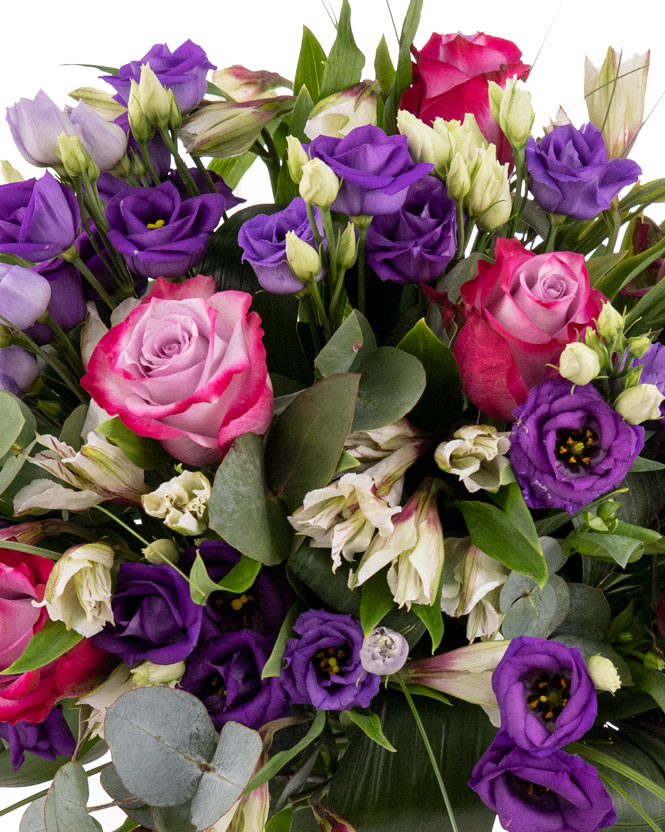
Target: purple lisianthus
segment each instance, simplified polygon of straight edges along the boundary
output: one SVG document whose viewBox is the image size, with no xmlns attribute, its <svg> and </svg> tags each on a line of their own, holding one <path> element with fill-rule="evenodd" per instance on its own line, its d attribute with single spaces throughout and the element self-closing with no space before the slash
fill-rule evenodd
<svg viewBox="0 0 665 832">
<path fill-rule="evenodd" d="M 492 676 L 492 685 L 500 709 L 502 730 L 508 734 L 514 744 L 536 756 L 544 756 L 578 739 L 593 725 L 597 712 L 597 700 L 594 686 L 578 648 L 570 648 L 558 642 L 545 639 L 522 636 L 512 640 Z"/>
<path fill-rule="evenodd" d="M 120 567 L 112 604 L 115 625 L 106 625 L 102 632 L 93 637 L 92 642 L 102 649 L 121 657 L 130 667 L 137 662 L 147 660 L 157 664 L 171 664 L 185 659 L 193 650 L 197 642 L 201 627 L 203 608 L 191 599 L 187 580 L 181 576 L 169 565 L 155 565 L 136 563 L 123 563 Z"/>
<path fill-rule="evenodd" d="M 352 216 L 363 214 L 373 216 L 395 212 L 402 206 L 406 198 L 408 187 L 425 176 L 433 169 L 433 165 L 428 163 L 415 164 L 409 154 L 406 135 L 388 135 L 380 128 L 369 124 L 352 130 L 342 139 L 321 135 L 314 139 L 308 147 L 311 158 L 318 158 L 324 161 L 342 181 L 340 190 L 330 209 Z"/>
<path fill-rule="evenodd" d="M 250 263 L 262 287 L 271 293 L 284 294 L 300 292 L 305 286 L 294 274 L 286 259 L 286 233 L 292 231 L 303 241 L 316 248 L 316 241 L 308 220 L 306 204 L 302 198 L 297 197 L 283 210 L 270 214 L 259 214 L 248 220 L 241 226 L 238 236 L 238 243 L 243 250 L 242 260 Z M 315 206 L 314 215 L 318 230 L 322 234 L 322 219 L 319 211 Z M 317 280 L 323 276 L 322 270 Z"/>
<path fill-rule="evenodd" d="M 598 832 L 616 822 L 616 812 L 611 799 L 601 782 L 596 769 L 578 757 L 558 750 L 544 757 L 536 757 L 513 745 L 502 730 L 474 768 L 469 786 L 476 791 L 484 803 L 498 815 L 502 828 L 518 832 Z"/>
<path fill-rule="evenodd" d="M 188 111 L 203 99 L 207 86 L 206 78 L 208 70 L 217 68 L 210 63 L 204 50 L 189 39 L 172 52 L 166 44 L 155 44 L 139 61 L 132 61 L 120 67 L 118 75 L 100 76 L 114 88 L 123 104 L 127 104 L 129 97 L 131 80 L 140 81 L 140 66 L 148 63 L 162 85 L 173 92 L 181 112 Z"/>
<path fill-rule="evenodd" d="M 245 202 L 246 200 L 235 195 L 220 175 L 210 169 L 208 172 L 217 193 L 224 197 L 225 203 L 225 211 Z M 186 199 L 188 196 L 187 190 L 179 173 L 177 170 L 170 170 L 166 177 L 166 181 L 170 181 L 177 187 L 182 199 Z M 189 168 L 189 172 L 195 184 L 201 193 L 209 193 L 209 187 L 202 173 L 196 168 Z"/>
<path fill-rule="evenodd" d="M 39 90 L 34 99 L 22 98 L 6 111 L 6 118 L 14 143 L 25 160 L 36 166 L 55 166 L 61 163 L 57 154 L 58 146 L 57 137 L 62 134 L 76 135 L 76 131 L 68 117 L 43 90 Z"/>
<path fill-rule="evenodd" d="M 53 761 L 59 756 L 71 757 L 76 747 L 76 741 L 63 714 L 61 706 L 55 706 L 49 713 L 45 720 L 38 724 L 22 721 L 12 725 L 7 722 L 0 723 L 0 737 L 10 744 L 10 756 L 13 769 L 17 771 L 25 761 L 25 752 L 30 752 L 45 759 Z"/>
<path fill-rule="evenodd" d="M 13 345 L 0 350 L 0 390 L 6 390 L 20 398 L 28 391 L 39 375 L 39 367 L 34 356 L 19 346 Z"/>
<path fill-rule="evenodd" d="M 0 251 L 17 255 L 29 261 L 40 262 L 56 257 L 71 246 L 77 237 L 80 226 L 80 215 L 75 194 L 72 190 L 59 182 L 47 171 L 42 178 L 0 185 Z"/>
<path fill-rule="evenodd" d="M 31 326 L 45 312 L 51 298 L 51 289 L 48 281 L 34 270 L 17 266 L 12 266 L 0 263 L 0 315 L 19 329 L 24 330 Z"/>
<path fill-rule="evenodd" d="M 530 189 L 537 202 L 548 212 L 561 214 L 578 219 L 590 219 L 609 208 L 611 202 L 623 188 L 637 181 L 642 170 L 634 161 L 621 158 L 608 160 L 606 147 L 601 131 L 590 122 L 577 130 L 573 125 L 567 124 L 555 128 L 538 142 L 530 137 L 526 149 L 526 164 L 530 179 Z"/>
<path fill-rule="evenodd" d="M 285 691 L 293 704 L 310 704 L 319 709 L 330 710 L 345 710 L 356 706 L 367 707 L 380 688 L 380 676 L 364 671 L 360 655 L 364 638 L 361 624 L 349 615 L 334 614 L 321 610 L 309 610 L 299 616 L 293 628 L 300 637 L 288 640 L 284 656 L 285 663 L 281 676 Z"/>
<path fill-rule="evenodd" d="M 33 268 L 44 278 L 48 281 L 50 288 L 50 299 L 47 309 L 50 315 L 63 330 L 67 332 L 84 320 L 86 315 L 85 296 L 80 272 L 70 263 L 60 259 L 56 258 L 48 262 L 37 265 Z M 48 324 L 38 322 L 25 331 L 38 344 L 43 345 L 53 340 L 55 333 Z M 76 242 L 78 247 L 81 238 Z"/>
<path fill-rule="evenodd" d="M 223 591 L 212 593 L 204 609 L 203 631 L 204 637 L 219 638 L 219 634 L 246 629 L 252 630 L 272 638 L 276 637 L 287 614 L 296 599 L 295 594 L 287 580 L 274 570 L 262 569 L 251 587 L 243 593 L 234 593 Z M 198 551 L 211 579 L 217 583 L 240 561 L 240 552 L 222 541 L 204 540 L 198 547 L 186 549 L 179 565 L 185 572 L 189 572 Z"/>
<path fill-rule="evenodd" d="M 403 284 L 428 282 L 440 276 L 455 254 L 457 242 L 457 225 L 455 204 L 448 198 L 445 186 L 438 180 L 428 176 L 410 186 L 403 206 L 397 212 L 375 216 L 368 229 L 366 246 L 367 262 L 382 280 Z"/>
<path fill-rule="evenodd" d="M 515 421 L 510 436 L 510 460 L 528 506 L 532 508 L 558 508 L 573 513 L 596 498 L 616 488 L 623 480 L 644 444 L 644 430 L 639 426 L 629 425 L 603 398 L 593 385 L 575 386 L 563 379 L 553 379 L 532 388 L 526 401 L 514 410 Z"/>
<path fill-rule="evenodd" d="M 122 254 L 129 268 L 136 273 L 150 278 L 182 276 L 202 260 L 209 237 L 223 215 L 225 201 L 221 195 L 208 193 L 182 200 L 175 185 L 167 182 L 152 188 L 126 188 L 114 196 L 107 205 L 106 214 L 109 225 L 108 237 L 113 246 Z"/>
<path fill-rule="evenodd" d="M 652 384 L 656 386 L 661 393 L 665 395 L 665 345 L 658 343 L 654 343 L 647 350 L 641 358 L 635 358 L 631 366 L 634 367 L 642 366 L 642 372 L 640 378 L 640 384 Z M 665 408 L 661 402 L 660 410 L 661 416 L 665 417 Z"/>
<path fill-rule="evenodd" d="M 262 670 L 272 651 L 274 640 L 250 630 L 239 630 L 202 641 L 188 659 L 186 672 L 180 683 L 180 687 L 198 697 L 206 707 L 217 730 L 226 722 L 235 721 L 252 728 L 257 728 L 269 721 L 287 716 L 289 709 L 280 677 L 261 678 Z"/>
</svg>

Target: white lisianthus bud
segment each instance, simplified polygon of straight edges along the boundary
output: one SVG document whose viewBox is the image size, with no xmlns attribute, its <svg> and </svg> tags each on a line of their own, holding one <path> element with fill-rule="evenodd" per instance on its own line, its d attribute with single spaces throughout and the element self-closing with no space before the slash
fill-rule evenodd
<svg viewBox="0 0 665 832">
<path fill-rule="evenodd" d="M 530 93 L 518 86 L 518 78 L 507 78 L 504 89 L 493 81 L 489 81 L 489 100 L 491 112 L 493 117 L 512 146 L 521 149 L 525 147 L 529 138 L 535 115 L 532 105 Z"/>
<path fill-rule="evenodd" d="M 158 489 L 142 496 L 142 505 L 147 514 L 164 520 L 165 525 L 177 532 L 187 535 L 198 535 L 203 533 L 207 527 L 208 504 L 211 493 L 210 481 L 200 472 L 183 471 L 183 473 L 160 485 Z"/>
<path fill-rule="evenodd" d="M 636 386 L 627 388 L 620 393 L 614 404 L 614 408 L 630 425 L 638 425 L 645 421 L 658 419 L 662 417 L 660 406 L 665 399 L 656 385 L 652 384 L 640 384 Z"/>
<path fill-rule="evenodd" d="M 70 97 L 78 101 L 82 101 L 90 107 L 107 122 L 113 122 L 121 115 L 127 111 L 126 107 L 114 99 L 112 94 L 105 91 L 89 87 L 81 87 L 69 93 Z"/>
<path fill-rule="evenodd" d="M 337 263 L 338 269 L 345 271 L 351 268 L 357 260 L 357 237 L 355 228 L 352 222 L 348 222 L 346 227 L 339 238 L 337 249 Z"/>
<path fill-rule="evenodd" d="M 107 623 L 115 623 L 111 607 L 112 588 L 110 571 L 114 562 L 114 552 L 110 545 L 101 542 L 82 544 L 71 548 L 65 552 L 55 565 L 49 577 L 45 590 L 44 599 L 38 606 L 46 606 L 50 619 L 64 621 L 68 630 L 73 629 L 87 638 L 99 633 Z"/>
<path fill-rule="evenodd" d="M 452 440 L 440 443 L 435 452 L 435 462 L 444 472 L 458 476 L 469 492 L 481 490 L 495 490 L 501 485 L 501 472 L 510 463 L 505 455 L 511 446 L 507 433 L 498 433 L 495 427 L 484 425 L 469 425 L 456 430 Z"/>
<path fill-rule="evenodd" d="M 600 361 L 597 352 L 580 342 L 573 342 L 567 344 L 560 357 L 559 364 L 559 372 L 561 376 L 576 385 L 582 386 L 588 384 L 600 374 Z"/>
<path fill-rule="evenodd" d="M 171 103 L 167 89 L 161 84 L 154 71 L 150 68 L 149 63 L 141 66 L 138 88 L 138 96 L 141 109 L 145 117 L 152 127 L 159 129 L 168 128 L 171 116 Z"/>
<path fill-rule="evenodd" d="M 453 140 L 449 131 L 443 130 L 437 132 L 434 128 L 427 125 L 411 113 L 405 110 L 399 110 L 397 117 L 397 127 L 400 134 L 407 137 L 409 153 L 415 163 L 433 163 L 435 173 L 442 177 L 446 176 L 453 154 Z"/>
<path fill-rule="evenodd" d="M 178 559 L 180 554 L 177 546 L 171 539 L 163 538 L 152 542 L 150 545 L 142 549 L 142 553 L 147 561 L 152 564 L 175 563 Z"/>
<path fill-rule="evenodd" d="M 642 335 L 629 338 L 629 350 L 630 354 L 636 356 L 638 359 L 643 357 L 652 344 L 651 339 L 646 335 Z"/>
<path fill-rule="evenodd" d="M 182 123 L 182 114 L 178 105 L 177 100 L 172 90 L 168 89 L 167 92 L 170 104 L 169 129 L 172 130 L 178 130 Z"/>
<path fill-rule="evenodd" d="M 87 153 L 77 135 L 72 136 L 64 132 L 58 136 L 58 148 L 57 153 L 68 176 L 74 179 L 81 177 L 87 174 L 94 163 L 89 153 Z M 90 177 L 96 179 L 99 173 L 99 169 L 97 169 L 97 176 Z"/>
<path fill-rule="evenodd" d="M 470 188 L 464 200 L 464 206 L 469 216 L 476 219 L 478 226 L 485 231 L 491 231 L 508 221 L 512 209 L 508 173 L 508 164 L 501 165 L 496 158 L 496 145 L 491 145 L 486 149 L 477 149 L 469 168 Z"/>
<path fill-rule="evenodd" d="M 381 626 L 375 628 L 365 637 L 359 655 L 362 666 L 367 672 L 385 676 L 397 673 L 403 666 L 408 658 L 409 648 L 407 640 L 399 633 L 385 627 Z"/>
<path fill-rule="evenodd" d="M 455 153 L 450 164 L 446 180 L 446 185 L 448 196 L 455 202 L 459 203 L 463 201 L 469 192 L 470 186 L 470 178 L 467 166 L 461 154 Z"/>
<path fill-rule="evenodd" d="M 321 274 L 321 259 L 317 249 L 312 246 L 298 237 L 294 231 L 288 231 L 286 234 L 286 243 L 285 248 L 287 261 L 295 276 L 304 283 L 308 283 L 316 279 Z"/>
<path fill-rule="evenodd" d="M 341 183 L 331 168 L 321 159 L 315 158 L 304 164 L 301 171 L 302 176 L 299 185 L 300 196 L 309 204 L 322 208 L 330 206 L 337 196 Z"/>
<path fill-rule="evenodd" d="M 302 167 L 310 160 L 301 143 L 296 137 L 290 135 L 286 137 L 287 145 L 287 166 L 292 180 L 298 185 L 302 178 Z"/>
<path fill-rule="evenodd" d="M 150 661 L 145 661 L 130 670 L 134 686 L 142 686 L 165 685 L 172 688 L 181 680 L 186 668 L 185 662 L 181 661 L 173 664 L 163 665 L 156 664 Z"/>
<path fill-rule="evenodd" d="M 337 138 L 342 138 L 355 128 L 367 125 L 377 125 L 377 93 L 379 88 L 376 82 L 364 81 L 348 89 L 337 92 L 318 101 L 310 113 L 303 131 L 311 141 L 321 135 Z"/>
<path fill-rule="evenodd" d="M 91 737 L 99 737 L 104 738 L 104 724 L 107 711 L 120 696 L 136 687 L 133 682 L 129 667 L 122 661 L 104 682 L 87 694 L 76 701 L 77 706 L 89 705 L 93 710 L 87 721 L 87 725 L 91 733 Z"/>
<path fill-rule="evenodd" d="M 599 654 L 591 657 L 586 663 L 588 671 L 596 689 L 611 692 L 613 695 L 622 685 L 617 669 L 611 660 Z"/>
<path fill-rule="evenodd" d="M 5 183 L 12 183 L 24 181 L 23 175 L 10 164 L 7 160 L 3 160 L 0 164 L 0 172 Z"/>
<path fill-rule="evenodd" d="M 614 308 L 610 302 L 604 302 L 597 322 L 597 328 L 599 335 L 607 339 L 615 338 L 622 330 L 624 323 L 624 317 Z"/>
<path fill-rule="evenodd" d="M 130 90 L 127 107 L 129 124 L 132 133 L 135 139 L 140 143 L 149 141 L 153 136 L 155 132 L 154 126 L 150 122 L 144 113 L 141 106 L 139 90 L 139 84 L 131 78 L 130 83 Z"/>
</svg>

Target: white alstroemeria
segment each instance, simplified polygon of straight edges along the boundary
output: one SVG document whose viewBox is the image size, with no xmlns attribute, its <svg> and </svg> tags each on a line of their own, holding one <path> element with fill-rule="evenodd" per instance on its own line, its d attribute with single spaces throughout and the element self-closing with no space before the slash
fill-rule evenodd
<svg viewBox="0 0 665 832">
<path fill-rule="evenodd" d="M 509 179 L 509 167 L 508 163 L 502 165 L 496 158 L 496 146 L 492 144 L 487 149 L 477 148 L 467 165 L 470 181 L 470 189 L 464 200 L 464 207 L 470 217 L 474 218 L 482 231 L 493 231 L 509 219 L 512 207 Z"/>
<path fill-rule="evenodd" d="M 163 685 L 173 688 L 179 683 L 186 670 L 186 665 L 184 661 L 166 665 L 159 665 L 149 661 L 145 661 L 130 670 L 133 684 L 140 687 L 146 686 Z"/>
<path fill-rule="evenodd" d="M 543 131 L 546 135 L 557 127 L 572 123 L 564 109 L 560 106 L 556 114 L 554 119 L 550 119 L 549 125 L 544 126 Z"/>
<path fill-rule="evenodd" d="M 412 603 L 430 605 L 434 599 L 443 567 L 444 557 L 443 531 L 436 503 L 437 483 L 427 479 L 408 501 L 394 522 L 394 530 L 390 535 L 373 539 L 361 560 L 355 573 L 350 573 L 349 586 L 353 588 L 367 580 L 387 565 L 391 564 L 386 578 L 396 603 L 401 607 L 405 605 L 410 609 Z"/>
<path fill-rule="evenodd" d="M 444 567 L 441 604 L 442 611 L 453 617 L 467 616 L 466 637 L 471 641 L 480 637 L 493 637 L 499 629 L 502 618 L 498 604 L 499 589 L 506 581 L 510 573 L 508 569 L 473 545 L 469 537 L 457 539 L 446 539 L 446 558 Z"/>
<path fill-rule="evenodd" d="M 349 434 L 344 444 L 345 451 L 355 458 L 362 461 L 383 459 L 421 436 L 420 432 L 404 417 L 379 429 L 355 431 Z"/>
<path fill-rule="evenodd" d="M 120 696 L 136 687 L 133 681 L 129 667 L 122 661 L 103 683 L 84 696 L 78 699 L 75 704 L 77 707 L 86 705 L 92 707 L 92 712 L 87 720 L 87 725 L 91 732 L 91 738 L 97 737 L 104 738 L 104 723 L 107 711 Z"/>
<path fill-rule="evenodd" d="M 201 472 L 184 472 L 159 486 L 155 491 L 145 494 L 141 498 L 143 509 L 151 516 L 163 519 L 166 526 L 184 535 L 201 535 L 207 527 L 208 504 L 211 494 L 211 486 L 209 481 Z"/>
<path fill-rule="evenodd" d="M 46 606 L 50 620 L 64 621 L 68 630 L 73 629 L 87 639 L 100 632 L 107 623 L 114 623 L 111 601 L 112 592 L 111 569 L 114 563 L 114 550 L 105 542 L 79 544 L 66 551 L 56 563 L 46 585 L 43 602 L 33 602 L 35 606 Z"/>
<path fill-rule="evenodd" d="M 510 462 L 506 456 L 510 448 L 509 433 L 498 433 L 495 427 L 485 425 L 467 425 L 454 432 L 452 440 L 440 443 L 435 452 L 435 462 L 444 472 L 458 476 L 469 492 L 498 489 L 501 484 L 501 473 Z"/>
</svg>

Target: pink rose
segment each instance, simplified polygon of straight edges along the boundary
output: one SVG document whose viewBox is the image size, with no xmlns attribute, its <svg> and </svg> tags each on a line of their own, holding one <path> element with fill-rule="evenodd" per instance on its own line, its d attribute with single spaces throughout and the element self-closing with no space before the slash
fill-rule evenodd
<svg viewBox="0 0 665 832">
<path fill-rule="evenodd" d="M 531 67 L 521 62 L 521 51 L 511 41 L 478 33 L 468 37 L 459 32 L 445 35 L 433 34 L 421 51 L 411 48 L 415 59 L 412 85 L 402 96 L 401 107 L 416 115 L 427 124 L 432 124 L 435 118 L 464 120 L 465 113 L 473 113 L 486 139 L 497 146 L 497 156 L 501 162 L 512 161 L 511 146 L 492 117 L 489 105 L 488 82 L 493 81 L 503 87 L 508 78 L 526 79 Z"/>
<path fill-rule="evenodd" d="M 175 285 L 160 277 L 153 288 L 121 324 L 112 328 L 97 344 L 81 384 L 104 410 L 120 417 L 124 424 L 138 434 L 158 439 L 172 456 L 192 465 L 201 465 L 219 460 L 236 437 L 247 432 L 263 433 L 271 421 L 273 396 L 267 369 L 259 315 L 249 311 L 251 295 L 236 291 L 216 292 L 212 277 L 200 275 Z"/>
<path fill-rule="evenodd" d="M 599 315 L 604 297 L 598 290 L 590 288 L 583 255 L 570 252 L 556 252 L 538 255 L 523 248 L 517 240 L 498 238 L 494 264 L 480 261 L 476 278 L 463 285 L 461 291 L 467 317 L 455 344 L 454 353 L 460 367 L 464 390 L 476 406 L 491 416 L 511 421 L 514 408 L 526 399 L 530 388 L 557 374 L 556 369 L 547 365 L 557 363 L 562 349 Z"/>
</svg>

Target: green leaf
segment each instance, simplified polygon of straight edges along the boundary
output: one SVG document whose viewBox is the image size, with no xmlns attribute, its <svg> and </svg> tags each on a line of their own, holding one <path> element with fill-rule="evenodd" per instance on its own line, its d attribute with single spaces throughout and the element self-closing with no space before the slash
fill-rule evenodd
<svg viewBox="0 0 665 832">
<path fill-rule="evenodd" d="M 634 525 L 651 527 L 655 525 L 665 505 L 665 472 L 661 471 L 642 472 L 638 475 L 628 474 L 623 484 L 628 487 L 627 491 L 616 496 L 623 503 L 620 516 L 625 521 Z"/>
<path fill-rule="evenodd" d="M 350 721 L 356 725 L 373 741 L 390 752 L 395 752 L 398 750 L 388 741 L 383 732 L 380 718 L 377 714 L 370 712 L 364 712 L 356 710 L 347 711 L 342 712 Z"/>
<path fill-rule="evenodd" d="M 24 453 L 16 455 L 7 455 L 0 471 L 0 495 L 4 493 L 11 485 L 20 472 L 28 458 Z"/>
<path fill-rule="evenodd" d="M 592 257 L 586 261 L 586 267 L 589 278 L 590 286 L 597 287 L 604 277 L 620 262 L 625 258 L 628 252 L 624 250 L 619 251 Z"/>
<path fill-rule="evenodd" d="M 420 619 L 424 623 L 432 642 L 432 653 L 434 653 L 440 644 L 444 633 L 444 625 L 439 594 L 435 603 L 431 605 L 412 604 L 412 610 Z"/>
<path fill-rule="evenodd" d="M 564 620 L 569 610 L 569 597 L 566 582 L 557 576 L 552 576 L 542 589 L 531 579 L 513 571 L 502 588 L 500 596 L 500 605 L 505 614 L 501 629 L 505 638 L 514 638 L 520 635 L 545 638 Z"/>
<path fill-rule="evenodd" d="M 139 436 L 122 423 L 120 418 L 116 416 L 97 427 L 96 430 L 108 438 L 123 451 L 132 463 L 145 470 L 153 470 L 168 463 L 171 459 L 157 440 L 151 438 Z"/>
<path fill-rule="evenodd" d="M 20 406 L 19 401 L 14 395 L 4 390 L 0 391 L 0 457 L 2 457 L 11 450 L 13 445 L 19 437 L 26 423 L 26 419 Z"/>
<path fill-rule="evenodd" d="M 293 626 L 298 618 L 307 608 L 299 598 L 291 608 L 283 621 L 278 634 L 272 651 L 266 663 L 263 668 L 261 675 L 262 679 L 279 676 L 282 668 L 282 661 L 288 639 L 294 636 Z"/>
<path fill-rule="evenodd" d="M 407 683 L 406 686 L 410 693 L 414 695 L 422 696 L 433 699 L 446 705 L 451 706 L 452 704 L 451 700 L 438 690 L 414 683 Z M 398 690 L 401 690 L 401 686 L 389 681 L 389 686 Z"/>
<path fill-rule="evenodd" d="M 376 351 L 377 346 L 375 337 L 367 320 L 358 310 L 353 310 L 336 331 L 330 340 L 323 348 L 315 360 L 315 367 L 324 378 L 334 374 L 350 372 L 359 372 L 362 364 L 369 355 Z"/>
<path fill-rule="evenodd" d="M 596 284 L 597 288 L 611 300 L 615 298 L 622 287 L 626 285 L 645 269 L 665 251 L 665 238 L 642 253 L 625 258 L 617 265 Z M 588 262 L 593 263 L 593 259 Z"/>
<path fill-rule="evenodd" d="M 59 437 L 61 441 L 72 447 L 77 451 L 82 447 L 82 431 L 88 411 L 88 405 L 81 404 L 73 410 L 65 420 Z"/>
<path fill-rule="evenodd" d="M 265 462 L 266 478 L 272 491 L 283 499 L 291 513 L 301 505 L 304 497 L 309 491 L 327 485 L 335 472 L 347 436 L 351 429 L 358 387 L 358 376 L 353 374 L 341 374 L 329 377 L 300 393 L 297 397 L 276 420 L 268 438 Z"/>
<path fill-rule="evenodd" d="M 222 177 L 228 186 L 233 189 L 239 184 L 242 178 L 258 157 L 250 151 L 247 151 L 237 156 L 226 158 L 213 158 L 209 163 L 208 168 Z"/>
<path fill-rule="evenodd" d="M 574 530 L 562 543 L 564 550 L 569 553 L 575 551 L 581 554 L 607 561 L 614 561 L 624 568 L 630 562 L 639 558 L 645 550 L 642 542 L 633 538 L 612 533 L 608 534 Z"/>
<path fill-rule="evenodd" d="M 426 383 L 426 375 L 422 364 L 418 359 L 402 350 L 391 347 L 382 347 L 370 354 L 363 363 L 355 415 L 353 422 L 353 430 L 369 430 L 382 427 L 405 416 L 416 405 L 423 393 Z"/>
<path fill-rule="evenodd" d="M 516 481 L 512 481 L 506 486 L 502 487 L 495 493 L 489 493 L 495 503 L 501 507 L 512 523 L 533 548 L 542 552 L 538 532 L 535 526 L 532 515 L 524 500 L 520 486 Z"/>
<path fill-rule="evenodd" d="M 479 261 L 488 262 L 482 255 L 474 252 L 460 262 L 449 272 L 439 279 L 436 286 L 437 291 L 445 291 L 451 301 L 455 303 L 459 302 L 461 297 L 460 290 L 462 285 L 477 276 Z"/>
<path fill-rule="evenodd" d="M 288 806 L 276 813 L 265 825 L 265 832 L 291 832 L 292 822 L 295 809 L 293 806 Z"/>
<path fill-rule="evenodd" d="M 205 564 L 198 551 L 190 573 L 190 594 L 195 603 L 203 606 L 211 594 L 218 591 L 226 591 L 236 594 L 241 594 L 251 587 L 255 580 L 261 567 L 261 562 L 242 555 L 240 561 L 218 582 L 214 582 L 209 578 Z"/>
<path fill-rule="evenodd" d="M 8 667 L 0 672 L 0 675 L 15 674 L 22 673 L 42 667 L 61 656 L 82 640 L 83 636 L 73 630 L 67 630 L 64 622 L 47 620 L 43 627 L 32 636 L 21 656 Z"/>
<path fill-rule="evenodd" d="M 393 84 L 395 76 L 395 70 L 385 38 L 383 35 L 376 49 L 374 64 L 376 80 L 379 82 L 385 95 L 388 94 Z"/>
<path fill-rule="evenodd" d="M 363 54 L 358 48 L 353 37 L 351 26 L 351 10 L 348 0 L 343 0 L 337 27 L 337 35 L 325 64 L 321 81 L 320 98 L 324 98 L 332 94 L 346 89 L 360 82 L 365 59 Z"/>
<path fill-rule="evenodd" d="M 635 474 L 636 473 L 642 473 L 650 471 L 665 470 L 665 464 L 644 457 L 638 456 L 631 467 L 629 473 Z"/>
<path fill-rule="evenodd" d="M 631 671 L 627 662 L 623 657 L 610 647 L 603 641 L 599 641 L 580 635 L 561 633 L 555 637 L 555 640 L 569 647 L 577 647 L 580 651 L 585 661 L 596 655 L 600 655 L 610 660 L 617 669 L 622 685 L 632 685 L 632 676 Z"/>
<path fill-rule="evenodd" d="M 554 638 L 560 633 L 573 634 L 582 636 L 599 641 L 603 641 L 609 626 L 610 616 L 609 604 L 601 590 L 583 584 L 570 582 L 568 586 L 570 601 L 570 607 L 568 615 L 555 631 Z"/>
<path fill-rule="evenodd" d="M 457 504 L 462 512 L 473 543 L 482 551 L 512 570 L 533 578 L 540 587 L 544 586 L 547 580 L 547 565 L 540 548 L 536 549 L 515 525 L 504 511 L 496 506 L 476 501 L 463 501 Z"/>
<path fill-rule="evenodd" d="M 645 667 L 641 662 L 628 659 L 628 663 L 635 687 L 651 696 L 661 709 L 665 712 L 665 673 Z"/>
<path fill-rule="evenodd" d="M 316 37 L 307 27 L 303 25 L 303 33 L 298 61 L 294 81 L 294 91 L 306 87 L 313 101 L 317 102 L 321 96 L 320 90 L 326 61 L 326 54 Z"/>
<path fill-rule="evenodd" d="M 132 803 L 126 802 L 135 796 L 125 787 L 113 765 L 109 764 L 102 772 L 100 778 L 101 785 L 110 797 L 115 801 L 123 801 L 123 809 L 135 822 L 148 829 L 155 829 L 156 827 L 153 808 L 136 798 Z"/>
<path fill-rule="evenodd" d="M 401 31 L 397 66 L 394 80 L 384 106 L 383 125 L 385 132 L 392 136 L 396 131 L 396 123 L 397 113 L 403 92 L 408 88 L 412 80 L 412 74 L 410 50 L 416 36 L 423 4 L 423 0 L 410 0 Z"/>
<path fill-rule="evenodd" d="M 46 832 L 44 816 L 45 808 L 46 796 L 34 800 L 28 807 L 21 818 L 19 832 Z"/>
<path fill-rule="evenodd" d="M 299 91 L 290 120 L 288 134 L 297 137 L 302 143 L 310 141 L 304 132 L 304 128 L 314 104 L 312 97 L 306 85 L 303 85 Z M 298 187 L 294 182 L 295 196 L 298 196 Z M 288 174 L 288 166 L 282 165 L 286 169 Z"/>
<path fill-rule="evenodd" d="M 627 315 L 625 327 L 630 329 L 631 336 L 643 333 L 653 329 L 658 329 L 665 320 L 665 281 L 661 280 L 644 295 L 639 300 Z M 665 237 L 660 244 L 665 249 Z"/>
<path fill-rule="evenodd" d="M 425 391 L 410 415 L 410 420 L 421 427 L 443 431 L 462 417 L 463 399 L 460 372 L 452 351 L 442 343 L 427 325 L 424 319 L 420 319 L 398 344 L 398 348 L 418 358 L 426 372 L 426 384 Z"/>
<path fill-rule="evenodd" d="M 245 795 L 267 782 L 276 774 L 291 760 L 312 743 L 322 732 L 326 722 L 326 712 L 317 710 L 312 725 L 305 736 L 291 748 L 274 754 L 266 764 L 254 775 L 245 789 Z"/>
<path fill-rule="evenodd" d="M 360 621 L 365 635 L 369 634 L 393 608 L 394 602 L 386 577 L 387 570 L 381 570 L 363 583 L 361 588 Z"/>
<path fill-rule="evenodd" d="M 81 763 L 71 762 L 65 765 L 57 772 L 47 795 L 44 812 L 46 832 L 70 832 L 75 829 L 79 832 L 102 832 L 102 826 L 86 810 L 89 794 L 88 779 Z"/>
<path fill-rule="evenodd" d="M 360 461 L 347 452 L 343 451 L 335 471 L 335 474 L 350 470 L 360 465 Z"/>
</svg>

